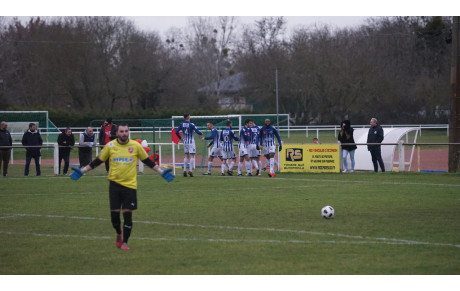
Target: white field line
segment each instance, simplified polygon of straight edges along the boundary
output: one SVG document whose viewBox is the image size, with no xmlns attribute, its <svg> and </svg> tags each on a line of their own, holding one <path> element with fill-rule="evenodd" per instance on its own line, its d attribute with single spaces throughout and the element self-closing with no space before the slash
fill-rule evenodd
<svg viewBox="0 0 460 291">
<path fill-rule="evenodd" d="M 402 245 L 406 245 L 410 243 L 402 242 L 389 242 L 367 241 L 346 241 L 324 240 L 311 241 L 303 240 L 259 240 L 237 239 L 204 238 L 159 238 L 137 237 L 133 237 L 129 239 L 132 240 L 157 241 L 191 241 L 212 242 L 235 243 L 276 243 L 280 244 L 284 243 L 301 244 L 313 244 L 317 243 L 324 244 L 381 244 Z M 21 232 L 0 231 L 0 235 L 23 235 L 41 237 L 69 238 L 99 239 L 108 240 L 112 240 L 114 237 L 106 236 L 97 236 L 79 235 L 57 234 L 29 233 Z"/>
<path fill-rule="evenodd" d="M 359 183 L 377 185 L 420 185 L 425 186 L 448 187 L 460 187 L 460 184 L 452 184 L 430 183 L 404 182 L 375 181 L 355 180 L 346 180 L 347 183 Z M 343 183 L 344 180 L 325 179 L 297 178 L 284 178 L 278 176 L 272 179 L 264 176 L 264 181 L 270 181 L 283 180 L 290 181 L 313 182 L 325 182 L 329 184 L 332 183 Z M 32 177 L 11 177 L 7 179 L 12 180 L 20 180 L 24 179 L 28 180 L 33 179 L 71 179 L 68 177 L 57 177 L 53 175 L 48 176 Z M 233 178 L 229 176 L 202 176 L 198 175 L 193 178 L 206 178 L 204 179 L 217 178 L 219 179 L 224 178 Z M 235 178 L 242 179 L 261 179 L 256 177 L 249 177 L 244 176 Z M 92 175 L 88 178 L 107 178 L 107 176 Z M 82 182 L 76 181 L 68 181 L 74 183 L 80 183 Z M 178 177 L 179 180 L 183 177 Z"/>
<path fill-rule="evenodd" d="M 323 236 L 329 236 L 341 238 L 354 239 L 360 241 L 365 244 L 373 242 L 371 243 L 393 244 L 416 245 L 441 246 L 454 247 L 460 248 L 460 244 L 440 243 L 417 241 L 403 239 L 387 238 L 378 238 L 356 235 L 352 235 L 336 233 L 316 232 L 312 231 L 269 228 L 241 227 L 235 226 L 204 225 L 196 224 L 173 223 L 150 221 L 132 221 L 136 223 L 156 225 L 162 225 L 178 227 L 184 227 L 208 229 L 236 230 L 243 231 L 255 231 L 276 232 L 300 234 L 305 234 Z M 2 218 L 25 217 L 34 217 L 57 218 L 68 218 L 82 220 L 88 220 L 107 221 L 110 219 L 102 218 L 73 216 L 51 215 L 28 214 L 11 214 Z M 265 241 L 265 240 L 248 240 L 252 242 Z M 294 240 L 288 240 L 286 241 L 279 241 L 282 242 L 294 242 Z M 334 243 L 340 243 L 340 241 L 338 242 L 334 241 Z M 207 240 L 205 239 L 196 239 L 199 240 Z M 244 240 L 235 240 L 238 241 L 246 241 Z M 301 242 L 305 243 L 308 241 L 303 241 Z M 313 241 L 309 241 L 309 243 L 313 243 Z M 220 242 L 220 239 L 216 240 Z M 268 243 L 270 240 L 266 240 Z"/>
<path fill-rule="evenodd" d="M 405 182 L 393 182 L 383 181 L 381 182 L 377 181 L 355 180 L 346 180 L 346 182 L 357 183 L 361 183 L 366 184 L 364 183 L 375 185 L 381 184 L 382 185 L 392 185 L 390 184 L 399 185 L 416 185 L 437 186 L 456 187 L 460 187 L 460 184 L 451 184 L 429 183 Z M 343 183 L 345 180 L 323 179 L 301 178 L 288 178 L 280 177 L 276 176 L 275 178 L 268 178 L 263 181 L 271 181 L 282 180 L 291 181 L 314 182 L 320 182 L 325 183 L 323 182 L 332 183 Z M 201 176 L 197 175 L 196 177 L 209 179 L 210 178 L 232 178 L 228 176 L 222 177 L 224 176 Z M 237 178 L 257 179 L 261 179 L 260 178 L 242 176 Z"/>
<path fill-rule="evenodd" d="M 0 194 L 0 197 L 8 197 L 12 195 L 15 196 L 51 196 L 56 195 L 61 196 L 68 195 L 72 196 L 81 195 L 87 195 L 102 194 L 100 193 L 106 194 L 108 190 L 103 191 L 85 192 L 64 192 L 42 193 L 24 193 L 4 194 Z M 269 187 L 272 189 L 277 189 L 281 190 L 286 189 L 293 189 L 314 188 L 327 187 L 327 185 L 299 185 L 297 186 L 273 187 Z M 139 193 L 157 192 L 157 190 L 141 189 L 140 188 Z M 226 188 L 221 190 L 230 191 L 240 191 L 242 188 Z M 256 190 L 260 191 L 261 189 L 260 187 L 248 188 L 246 186 L 245 190 Z M 189 192 L 189 190 L 183 190 L 177 189 L 171 191 L 175 192 Z"/>
<path fill-rule="evenodd" d="M 106 194 L 108 192 L 106 191 L 96 191 L 94 192 L 63 192 L 43 193 L 24 193 L 4 194 L 0 194 L 0 197 L 15 196 L 49 196 L 56 195 L 61 196 L 68 195 L 72 196 L 81 195 L 92 195 L 102 193 Z"/>
</svg>

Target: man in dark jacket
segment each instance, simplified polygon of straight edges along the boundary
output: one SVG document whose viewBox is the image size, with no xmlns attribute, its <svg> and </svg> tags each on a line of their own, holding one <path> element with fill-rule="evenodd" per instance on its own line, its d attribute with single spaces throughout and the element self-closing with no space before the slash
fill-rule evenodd
<svg viewBox="0 0 460 291">
<path fill-rule="evenodd" d="M 104 145 L 108 143 L 112 140 L 117 138 L 116 134 L 117 130 L 117 125 L 112 122 L 112 118 L 110 117 L 106 119 L 101 127 L 99 135 L 99 143 L 100 145 Z M 105 167 L 108 174 L 109 171 L 109 162 L 108 160 L 105 163 Z"/>
<path fill-rule="evenodd" d="M 71 147 L 75 145 L 75 140 L 71 130 L 68 126 L 58 137 L 57 141 L 59 146 L 59 173 L 60 175 L 61 165 L 61 161 L 64 160 L 64 164 L 63 175 L 66 175 L 68 171 Z"/>
<path fill-rule="evenodd" d="M 384 134 L 383 129 L 378 123 L 377 119 L 373 117 L 370 121 L 370 126 L 371 126 L 368 133 L 367 143 L 380 143 L 382 142 L 384 138 Z M 381 145 L 368 145 L 368 151 L 370 151 L 374 168 L 374 172 L 378 172 L 378 164 L 379 164 L 382 172 L 385 172 L 385 168 L 381 155 Z"/>
<path fill-rule="evenodd" d="M 40 165 L 41 147 L 40 147 L 43 143 L 41 136 L 34 123 L 30 123 L 29 128 L 24 134 L 22 140 L 22 146 L 32 146 L 30 147 L 26 147 L 26 161 L 24 175 L 27 176 L 29 175 L 29 168 L 32 158 L 34 159 L 36 167 L 36 175 L 39 176 L 41 175 Z"/>
<path fill-rule="evenodd" d="M 3 162 L 3 176 L 7 176 L 8 167 L 10 159 L 11 153 L 12 139 L 10 133 L 7 129 L 8 124 L 4 121 L 2 121 L 0 125 L 0 169 Z"/>
<path fill-rule="evenodd" d="M 340 141 L 342 149 L 343 164 L 344 168 L 343 173 L 346 173 L 348 170 L 347 156 L 350 155 L 351 167 L 350 172 L 354 172 L 355 163 L 354 154 L 357 147 L 354 143 L 355 143 L 353 134 L 354 130 L 351 126 L 351 122 L 349 120 L 345 120 L 341 122 L 341 129 L 338 135 L 338 141 Z M 344 144 L 353 144 L 351 145 L 342 145 Z"/>
</svg>

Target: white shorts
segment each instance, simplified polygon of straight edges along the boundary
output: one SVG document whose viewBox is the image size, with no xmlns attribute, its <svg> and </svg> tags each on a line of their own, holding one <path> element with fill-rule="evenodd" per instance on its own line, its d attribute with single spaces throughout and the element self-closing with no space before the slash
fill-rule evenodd
<svg viewBox="0 0 460 291">
<path fill-rule="evenodd" d="M 222 151 L 222 157 L 224 160 L 228 159 L 232 159 L 236 158 L 236 155 L 234 151 Z"/>
<path fill-rule="evenodd" d="M 277 153 L 276 152 L 276 146 L 270 146 L 268 147 L 264 147 L 264 155 L 273 154 Z"/>
<path fill-rule="evenodd" d="M 222 157 L 222 152 L 221 148 L 214 147 L 211 149 L 210 156 L 213 157 Z"/>
<path fill-rule="evenodd" d="M 256 158 L 260 156 L 260 150 L 257 150 L 256 145 L 254 144 L 249 144 L 248 147 L 248 154 L 250 158 Z"/>
<path fill-rule="evenodd" d="M 184 144 L 184 153 L 187 154 L 196 154 L 196 149 L 195 144 Z"/>
<path fill-rule="evenodd" d="M 240 157 L 244 157 L 244 156 L 248 155 L 247 147 L 246 147 L 243 145 L 238 145 L 239 155 Z"/>
</svg>

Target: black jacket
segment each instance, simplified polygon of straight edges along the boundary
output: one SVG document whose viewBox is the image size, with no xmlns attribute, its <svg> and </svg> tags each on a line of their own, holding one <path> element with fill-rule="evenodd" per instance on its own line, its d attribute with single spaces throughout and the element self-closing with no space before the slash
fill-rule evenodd
<svg viewBox="0 0 460 291">
<path fill-rule="evenodd" d="M 9 131 L 7 130 L 0 130 L 0 146 L 12 146 L 12 139 Z M 10 149 L 12 148 L 0 148 L 0 150 L 5 150 Z"/>
<path fill-rule="evenodd" d="M 41 136 L 38 130 L 32 132 L 29 130 L 24 133 L 22 140 L 22 145 L 27 146 L 41 146 L 43 143 Z M 27 153 L 34 157 L 42 155 L 40 151 L 42 149 L 39 147 L 26 147 L 26 149 Z"/>
<path fill-rule="evenodd" d="M 351 126 L 351 122 L 349 120 L 345 120 L 341 122 L 341 126 L 345 122 L 345 126 L 342 130 L 342 127 L 338 135 L 338 139 L 342 144 L 347 143 L 355 143 L 353 135 L 354 130 Z M 342 148 L 348 151 L 352 151 L 356 149 L 357 149 L 357 145 L 342 145 Z"/>
<path fill-rule="evenodd" d="M 71 147 L 75 145 L 75 141 L 74 136 L 72 133 L 69 137 L 65 132 L 65 129 L 58 137 L 58 138 L 57 142 L 60 147 L 59 148 L 59 153 L 62 154 L 69 154 L 71 150 Z"/>
<path fill-rule="evenodd" d="M 383 128 L 379 125 L 377 125 L 373 127 L 370 127 L 368 134 L 367 143 L 381 143 L 384 139 L 384 133 Z M 380 150 L 381 146 L 379 145 L 368 145 L 368 149 L 369 151 L 374 150 Z"/>
</svg>

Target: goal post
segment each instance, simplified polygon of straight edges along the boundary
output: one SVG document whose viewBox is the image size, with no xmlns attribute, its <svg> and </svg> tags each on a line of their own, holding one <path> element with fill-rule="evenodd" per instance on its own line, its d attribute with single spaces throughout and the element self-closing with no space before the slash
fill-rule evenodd
<svg viewBox="0 0 460 291">
<path fill-rule="evenodd" d="M 45 142 L 56 142 L 59 131 L 55 125 L 50 121 L 48 111 L 0 111 L 0 121 L 4 121 L 8 122 L 8 130 L 10 131 L 12 138 L 16 141 L 20 141 L 25 131 L 27 131 L 29 123 L 35 123 L 37 127 L 40 131 Z"/>
<path fill-rule="evenodd" d="M 226 121 L 231 120 L 234 126 L 238 126 L 238 130 L 234 129 L 238 133 L 243 125 L 242 115 L 220 115 L 198 116 L 193 115 L 191 118 L 191 122 L 195 124 L 200 131 L 203 131 L 203 136 L 206 136 L 208 131 L 206 126 L 208 122 L 212 122 L 215 128 L 219 130 L 226 128 Z M 195 155 L 195 167 L 201 168 L 205 166 L 207 155 L 207 148 L 206 143 L 202 143 L 196 142 L 196 149 L 197 155 Z M 171 124 L 172 128 L 177 128 L 184 120 L 184 116 L 171 116 Z"/>
<path fill-rule="evenodd" d="M 271 125 L 275 127 L 279 132 L 281 137 L 285 137 L 289 138 L 290 136 L 290 115 L 288 114 L 242 114 L 242 116 L 243 120 L 247 118 L 255 119 L 254 120 L 256 125 L 261 126 L 265 125 L 265 119 L 268 119 L 267 118 L 271 120 Z"/>
<path fill-rule="evenodd" d="M 238 131 L 242 126 L 242 115 L 210 115 L 208 116 L 191 116 L 191 122 L 195 124 L 199 129 L 205 129 L 208 122 L 213 122 L 214 126 L 219 129 L 226 127 L 225 121 L 230 120 L 234 125 L 238 124 Z M 178 125 L 184 121 L 184 116 L 172 116 L 171 119 L 172 124 L 172 128 L 176 128 Z"/>
</svg>

